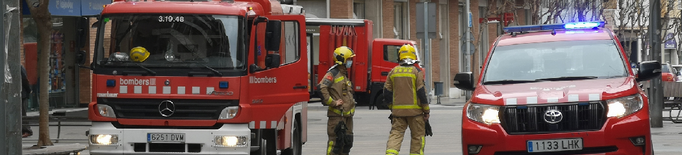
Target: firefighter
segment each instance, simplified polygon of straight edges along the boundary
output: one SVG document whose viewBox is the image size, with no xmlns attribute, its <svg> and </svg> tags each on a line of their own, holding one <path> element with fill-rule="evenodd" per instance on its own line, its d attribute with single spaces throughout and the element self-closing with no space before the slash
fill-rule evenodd
<svg viewBox="0 0 682 155">
<path fill-rule="evenodd" d="M 424 86 L 424 73 L 417 67 L 414 64 L 418 62 L 416 59 L 416 53 L 414 47 L 410 45 L 403 45 L 399 51 L 400 65 L 393 68 L 388 75 L 384 88 L 384 96 L 388 105 L 391 110 L 391 115 L 390 117 L 392 126 L 387 144 L 386 155 L 398 155 L 406 128 L 410 127 L 411 135 L 410 155 L 424 155 L 424 151 L 426 128 L 424 122 L 428 120 L 430 110 Z"/>
<path fill-rule="evenodd" d="M 327 112 L 328 120 L 327 133 L 328 131 L 328 146 L 326 149 L 327 155 L 337 154 L 346 155 L 349 153 L 353 143 L 353 117 L 355 110 L 355 102 L 353 96 L 352 84 L 347 75 L 347 70 L 352 66 L 352 58 L 356 56 L 351 49 L 345 46 L 342 46 L 335 49 L 333 55 L 333 60 L 335 61 L 335 65 L 330 68 L 318 85 L 322 95 L 322 102 L 329 107 Z"/>
</svg>

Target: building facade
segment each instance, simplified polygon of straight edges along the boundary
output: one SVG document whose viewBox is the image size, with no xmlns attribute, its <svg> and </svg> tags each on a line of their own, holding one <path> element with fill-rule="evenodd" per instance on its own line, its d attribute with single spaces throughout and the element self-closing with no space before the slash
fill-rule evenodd
<svg viewBox="0 0 682 155">
<path fill-rule="evenodd" d="M 423 64 L 431 74 L 432 82 L 442 82 L 444 87 L 443 96 L 464 99 L 465 93 L 452 85 L 453 76 L 460 72 L 474 72 L 477 78 L 481 70 L 480 68 L 490 46 L 501 32 L 502 22 L 481 22 L 480 18 L 489 17 L 498 17 L 492 9 L 494 5 L 488 5 L 489 0 L 470 0 L 470 6 L 472 17 L 472 24 L 470 29 L 468 23 L 464 0 L 297 0 L 295 5 L 302 5 L 306 11 L 306 18 L 321 18 L 368 19 L 374 22 L 374 38 L 392 38 L 412 40 L 418 42 L 419 51 L 424 51 L 424 41 L 417 38 L 417 31 L 416 27 L 417 17 L 416 9 L 417 3 L 427 2 L 436 4 L 436 37 L 429 40 L 431 60 L 429 64 Z M 471 31 L 472 45 L 470 52 L 464 52 L 465 34 L 468 29 Z M 517 11 L 515 16 L 522 17 L 512 22 L 525 25 L 526 11 Z M 425 52 L 420 52 L 421 58 L 425 58 Z M 430 87 L 434 88 L 432 83 Z"/>
</svg>

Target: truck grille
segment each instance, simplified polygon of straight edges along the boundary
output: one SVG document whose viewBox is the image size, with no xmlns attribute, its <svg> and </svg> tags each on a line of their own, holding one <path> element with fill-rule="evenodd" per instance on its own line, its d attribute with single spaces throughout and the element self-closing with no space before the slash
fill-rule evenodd
<svg viewBox="0 0 682 155">
<path fill-rule="evenodd" d="M 606 119 L 606 110 L 603 103 L 599 102 L 591 102 L 589 103 L 573 103 L 561 104 L 543 105 L 521 106 L 505 106 L 501 114 L 501 124 L 502 126 L 508 134 L 535 134 L 560 132 L 587 131 L 600 130 Z M 563 118 L 557 123 L 552 124 L 545 120 L 545 112 L 551 109 L 560 111 Z"/>
<path fill-rule="evenodd" d="M 207 120 L 219 119 L 218 118 L 222 110 L 228 106 L 237 106 L 240 104 L 235 100 L 204 100 L 182 99 L 175 99 L 171 100 L 175 108 L 170 116 L 164 117 L 159 110 L 159 106 L 162 101 L 166 101 L 166 99 L 122 99 L 102 98 L 98 98 L 98 104 L 105 104 L 111 106 L 115 112 L 117 118 L 148 119 L 184 119 Z"/>
</svg>

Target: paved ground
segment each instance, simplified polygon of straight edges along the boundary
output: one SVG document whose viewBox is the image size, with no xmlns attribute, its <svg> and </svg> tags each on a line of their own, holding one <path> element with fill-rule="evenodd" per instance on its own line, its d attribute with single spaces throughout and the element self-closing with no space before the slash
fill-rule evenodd
<svg viewBox="0 0 682 155">
<path fill-rule="evenodd" d="M 430 120 L 434 130 L 434 137 L 427 137 L 425 154 L 432 155 L 446 155 L 461 154 L 461 132 L 460 128 L 461 120 L 461 114 L 464 102 L 460 100 L 455 100 L 443 99 L 440 104 L 432 104 L 432 115 Z M 386 142 L 390 128 L 390 121 L 386 118 L 390 112 L 386 110 L 370 110 L 366 107 L 358 107 L 354 121 L 355 127 L 355 145 L 352 150 L 351 154 L 384 154 Z M 324 107 L 318 102 L 313 102 L 309 104 L 308 141 L 303 147 L 303 155 L 317 155 L 324 154 L 326 141 L 326 107 Z M 652 138 L 654 142 L 654 148 L 657 155 L 678 155 L 682 154 L 682 124 L 675 124 L 669 121 L 664 121 L 664 128 L 652 128 Z M 90 127 L 84 126 L 69 126 L 62 128 L 61 139 L 54 147 L 73 146 L 82 146 L 88 143 L 84 132 Z M 37 135 L 24 139 L 24 146 L 31 146 L 36 143 Z M 405 138 L 401 150 L 401 154 L 409 154 L 409 149 L 407 144 L 409 140 Z M 52 140 L 57 140 L 57 127 L 50 127 Z M 86 150 L 79 153 L 82 155 L 89 155 L 88 151 Z M 37 131 L 38 127 L 33 127 L 34 131 Z M 85 122 L 81 125 L 86 125 L 90 122 Z M 663 116 L 668 116 L 666 111 Z"/>
</svg>

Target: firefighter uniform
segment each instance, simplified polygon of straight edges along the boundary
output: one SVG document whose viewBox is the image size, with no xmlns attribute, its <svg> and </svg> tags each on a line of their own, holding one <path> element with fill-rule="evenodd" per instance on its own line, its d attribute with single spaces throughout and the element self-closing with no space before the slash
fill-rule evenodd
<svg viewBox="0 0 682 155">
<path fill-rule="evenodd" d="M 398 155 L 406 128 L 410 127 L 411 135 L 410 155 L 423 155 L 425 140 L 425 115 L 428 115 L 430 111 L 424 87 L 424 73 L 418 68 L 414 66 L 416 55 L 412 46 L 408 45 L 404 45 L 400 51 L 401 65 L 394 67 L 388 75 L 385 85 L 384 94 L 392 113 L 390 118 L 392 126 L 387 144 L 386 155 Z"/>
<path fill-rule="evenodd" d="M 345 46 L 335 49 L 334 58 L 337 64 L 330 68 L 321 81 L 320 80 L 319 86 L 322 96 L 322 102 L 329 107 L 327 112 L 328 120 L 328 126 L 327 128 L 329 141 L 328 141 L 326 150 L 327 155 L 340 154 L 347 155 L 350 151 L 353 141 L 353 117 L 355 110 L 355 102 L 353 96 L 352 82 L 347 77 L 347 64 L 352 63 L 352 61 L 347 59 L 351 59 L 354 55 L 350 49 Z M 343 123 L 345 132 L 339 134 L 339 123 Z M 337 106 L 335 105 L 338 100 L 342 101 L 343 105 Z M 338 141 L 340 137 L 342 140 Z"/>
</svg>

